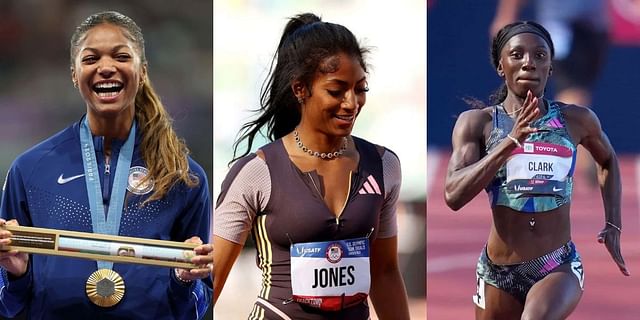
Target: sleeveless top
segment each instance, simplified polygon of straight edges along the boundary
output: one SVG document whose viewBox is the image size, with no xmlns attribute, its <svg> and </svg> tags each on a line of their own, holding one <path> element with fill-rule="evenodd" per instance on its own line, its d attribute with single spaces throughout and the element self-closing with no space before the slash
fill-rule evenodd
<svg viewBox="0 0 640 320">
<path fill-rule="evenodd" d="M 575 169 L 576 155 L 576 146 L 572 141 L 566 126 L 566 122 L 561 111 L 561 105 L 557 102 L 544 100 L 548 108 L 547 113 L 530 124 L 539 131 L 530 134 L 521 147 L 517 147 L 503 166 L 499 169 L 491 183 L 486 188 L 492 207 L 498 206 L 505 206 L 515 210 L 527 213 L 534 213 L 550 211 L 570 202 L 573 186 L 573 174 Z M 493 119 L 492 130 L 486 146 L 486 152 L 490 153 L 495 146 L 503 140 L 512 129 L 515 120 L 505 112 L 503 104 L 493 106 Z"/>
</svg>

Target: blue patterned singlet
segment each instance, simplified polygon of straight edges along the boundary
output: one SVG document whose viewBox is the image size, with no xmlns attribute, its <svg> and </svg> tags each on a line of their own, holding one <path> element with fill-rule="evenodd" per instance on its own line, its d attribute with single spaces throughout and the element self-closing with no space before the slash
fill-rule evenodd
<svg viewBox="0 0 640 320">
<path fill-rule="evenodd" d="M 517 147 L 504 165 L 500 168 L 492 181 L 486 189 L 492 206 L 505 206 L 515 210 L 527 213 L 534 213 L 550 211 L 570 202 L 573 185 L 573 175 L 575 167 L 576 153 L 576 147 L 572 141 L 566 127 L 566 122 L 560 110 L 562 105 L 554 101 L 544 100 L 548 108 L 547 114 L 531 123 L 532 127 L 538 128 L 538 132 L 529 135 L 521 147 Z M 493 106 L 493 126 L 486 148 L 487 154 L 510 133 L 515 121 L 505 112 L 503 104 Z"/>
</svg>

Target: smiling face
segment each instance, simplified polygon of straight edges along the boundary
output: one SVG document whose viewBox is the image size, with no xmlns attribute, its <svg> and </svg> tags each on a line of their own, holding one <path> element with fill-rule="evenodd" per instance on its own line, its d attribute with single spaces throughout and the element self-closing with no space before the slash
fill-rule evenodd
<svg viewBox="0 0 640 320">
<path fill-rule="evenodd" d="M 551 70 L 551 58 L 550 49 L 544 39 L 537 35 L 532 33 L 521 33 L 512 37 L 504 46 L 501 51 L 497 72 L 504 74 L 505 82 L 509 91 L 521 98 L 526 97 L 527 91 L 531 90 L 534 95 L 540 97 L 544 92 L 547 80 Z"/>
<path fill-rule="evenodd" d="M 123 28 L 107 23 L 102 23 L 88 30 L 79 44 L 72 68 L 72 79 L 78 86 L 80 93 L 87 105 L 87 111 L 90 115 L 101 118 L 114 118 L 125 114 L 127 118 L 133 116 L 135 99 L 140 83 L 145 80 L 146 69 L 141 60 L 139 49 Z"/>
<path fill-rule="evenodd" d="M 294 93 L 299 97 L 304 97 L 305 101 L 302 111 L 302 125 L 310 127 L 329 136 L 336 136 L 343 137 L 350 134 L 357 116 L 366 102 L 366 94 L 368 90 L 365 72 L 357 58 L 349 56 L 342 52 L 326 59 L 321 63 L 311 84 L 310 94 L 305 96 L 309 89 L 296 89 L 294 84 Z"/>
</svg>

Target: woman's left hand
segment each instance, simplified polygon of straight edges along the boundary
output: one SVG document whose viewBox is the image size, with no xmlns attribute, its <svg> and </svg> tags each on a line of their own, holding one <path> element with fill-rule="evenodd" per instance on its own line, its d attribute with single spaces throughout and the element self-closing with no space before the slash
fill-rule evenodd
<svg viewBox="0 0 640 320">
<path fill-rule="evenodd" d="M 618 266 L 621 272 L 626 276 L 630 276 L 630 274 L 626 267 L 624 260 L 621 253 L 620 246 L 620 237 L 621 231 L 613 226 L 607 225 L 598 234 L 598 242 L 604 244 L 613 259 Z"/>
<path fill-rule="evenodd" d="M 192 263 L 198 266 L 198 268 L 190 269 L 186 269 L 176 268 L 175 271 L 178 278 L 184 282 L 190 282 L 194 280 L 208 277 L 212 274 L 213 266 L 213 248 L 212 244 L 203 244 L 202 240 L 198 237 L 194 236 L 184 242 L 189 243 L 194 243 L 200 245 L 193 249 L 196 255 L 191 260 Z"/>
</svg>

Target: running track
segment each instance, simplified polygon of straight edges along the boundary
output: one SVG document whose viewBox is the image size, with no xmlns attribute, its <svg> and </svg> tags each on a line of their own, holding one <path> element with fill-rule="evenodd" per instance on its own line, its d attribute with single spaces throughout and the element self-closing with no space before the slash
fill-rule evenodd
<svg viewBox="0 0 640 320">
<path fill-rule="evenodd" d="M 572 200 L 572 237 L 582 258 L 585 271 L 585 290 L 580 303 L 569 319 L 587 320 L 592 319 L 640 319 L 640 308 L 638 304 L 640 297 L 640 232 L 639 209 L 640 157 L 633 155 L 619 156 L 623 187 L 622 204 L 623 232 L 621 240 L 622 253 L 631 276 L 627 277 L 622 275 L 604 247 L 596 241 L 596 234 L 604 225 L 604 216 L 600 190 L 589 187 L 581 176 L 576 176 Z M 449 154 L 436 151 L 428 150 L 427 191 L 428 196 L 427 207 L 427 315 L 429 320 L 452 319 L 474 319 L 474 306 L 471 297 L 475 291 L 475 268 L 478 256 L 487 238 L 490 225 L 490 215 L 487 197 L 484 191 L 457 213 L 445 206 L 443 193 L 444 180 Z"/>
</svg>

